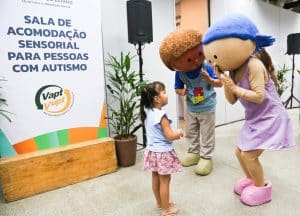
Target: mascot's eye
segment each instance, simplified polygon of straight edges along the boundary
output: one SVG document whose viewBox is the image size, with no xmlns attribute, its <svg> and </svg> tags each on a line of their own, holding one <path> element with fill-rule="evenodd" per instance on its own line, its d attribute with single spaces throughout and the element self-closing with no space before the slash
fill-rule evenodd
<svg viewBox="0 0 300 216">
<path fill-rule="evenodd" d="M 217 59 L 217 56 L 216 55 L 212 56 L 216 59 Z"/>
<path fill-rule="evenodd" d="M 188 58 L 187 61 L 190 62 L 191 62 L 191 58 Z"/>
<path fill-rule="evenodd" d="M 210 60 L 208 60 L 209 64 L 212 64 L 212 61 Z"/>
</svg>

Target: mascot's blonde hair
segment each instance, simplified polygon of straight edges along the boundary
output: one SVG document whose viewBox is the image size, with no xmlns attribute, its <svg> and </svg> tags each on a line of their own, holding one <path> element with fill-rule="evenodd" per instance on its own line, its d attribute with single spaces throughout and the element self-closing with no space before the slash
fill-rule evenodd
<svg viewBox="0 0 300 216">
<path fill-rule="evenodd" d="M 170 70 L 174 70 L 171 66 L 171 62 L 177 59 L 189 50 L 201 44 L 202 37 L 201 33 L 197 30 L 188 28 L 181 28 L 172 32 L 164 38 L 160 46 L 159 53 L 160 51 L 160 56 L 163 62 Z"/>
</svg>

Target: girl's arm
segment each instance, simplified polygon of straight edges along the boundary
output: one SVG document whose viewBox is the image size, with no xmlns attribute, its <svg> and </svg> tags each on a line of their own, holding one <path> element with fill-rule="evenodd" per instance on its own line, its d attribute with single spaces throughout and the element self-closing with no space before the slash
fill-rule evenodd
<svg viewBox="0 0 300 216">
<path fill-rule="evenodd" d="M 183 136 L 183 133 L 181 129 L 179 129 L 175 131 L 173 131 L 170 125 L 170 123 L 166 116 L 163 116 L 160 123 L 162 127 L 163 132 L 167 140 L 171 141 L 176 140 Z"/>
</svg>

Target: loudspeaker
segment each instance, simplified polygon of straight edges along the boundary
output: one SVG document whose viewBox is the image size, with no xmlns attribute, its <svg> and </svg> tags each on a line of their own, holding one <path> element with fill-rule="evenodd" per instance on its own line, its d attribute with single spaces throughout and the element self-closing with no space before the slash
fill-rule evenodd
<svg viewBox="0 0 300 216">
<path fill-rule="evenodd" d="M 289 34 L 287 37 L 287 54 L 291 55 L 292 54 L 300 54 L 300 33 L 295 33 L 293 34 Z"/>
<path fill-rule="evenodd" d="M 138 44 L 149 43 L 153 41 L 152 24 L 152 15 L 151 2 L 150 2 L 146 0 L 131 0 L 127 1 L 127 14 L 128 36 L 128 42 L 134 44 Z"/>
</svg>

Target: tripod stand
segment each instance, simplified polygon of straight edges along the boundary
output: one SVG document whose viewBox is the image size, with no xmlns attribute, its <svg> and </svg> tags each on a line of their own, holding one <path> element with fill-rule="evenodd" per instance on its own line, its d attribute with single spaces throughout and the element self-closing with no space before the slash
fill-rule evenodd
<svg viewBox="0 0 300 216">
<path fill-rule="evenodd" d="M 139 74 L 140 82 L 143 82 L 143 75 L 142 68 L 143 64 L 142 53 L 142 47 L 141 49 L 142 45 L 140 41 L 138 44 L 138 46 L 137 53 L 139 57 Z M 132 134 L 136 132 L 138 129 L 142 128 L 142 133 L 143 143 L 137 143 L 137 144 L 142 146 L 143 147 L 137 150 L 140 150 L 146 147 L 147 138 L 146 137 L 146 130 L 144 124 L 142 124 L 142 123 L 137 126 L 136 126 L 132 132 Z"/>
<path fill-rule="evenodd" d="M 137 53 L 139 57 L 139 72 L 140 82 L 143 83 L 143 76 L 142 67 L 143 63 L 142 54 L 142 50 L 141 46 L 145 43 L 149 43 L 153 41 L 152 22 L 152 12 L 151 1 L 145 0 L 127 0 L 127 16 L 128 38 L 128 42 L 134 44 L 134 45 L 138 44 Z M 132 133 L 133 133 L 142 127 L 142 131 L 143 143 L 136 143 L 143 146 L 140 150 L 146 147 L 146 131 L 144 125 L 140 124 L 134 129 Z"/>
<path fill-rule="evenodd" d="M 293 93 L 294 85 L 294 77 L 295 65 L 294 60 L 295 54 L 293 54 L 293 58 L 292 71 L 292 76 L 291 91 L 291 95 L 289 97 L 284 103 L 285 108 L 291 109 L 292 108 L 297 108 L 295 107 L 293 107 L 293 99 L 294 99 L 299 103 L 300 103 L 299 99 L 296 98 Z M 296 106 L 298 107 L 300 106 Z"/>
</svg>

